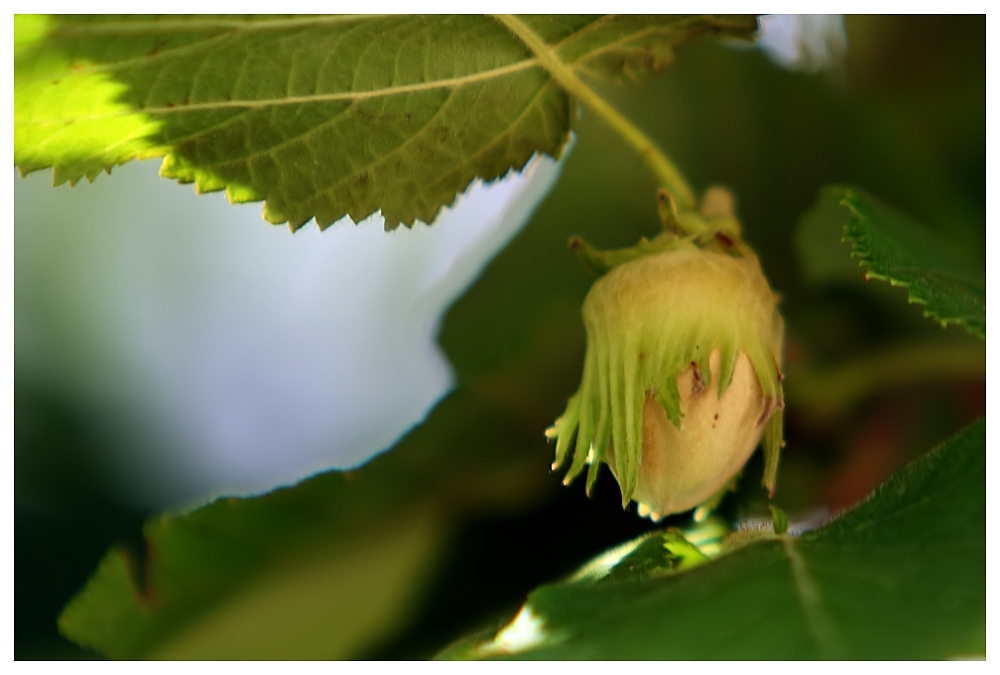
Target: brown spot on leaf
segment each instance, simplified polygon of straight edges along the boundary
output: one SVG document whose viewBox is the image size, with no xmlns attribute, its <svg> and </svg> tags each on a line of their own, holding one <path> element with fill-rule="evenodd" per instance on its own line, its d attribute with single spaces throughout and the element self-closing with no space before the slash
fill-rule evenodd
<svg viewBox="0 0 1000 675">
<path fill-rule="evenodd" d="M 163 46 L 167 43 L 161 39 L 157 39 L 152 49 L 146 53 L 146 56 L 149 57 L 153 56 L 159 53 L 162 46 Z"/>
</svg>

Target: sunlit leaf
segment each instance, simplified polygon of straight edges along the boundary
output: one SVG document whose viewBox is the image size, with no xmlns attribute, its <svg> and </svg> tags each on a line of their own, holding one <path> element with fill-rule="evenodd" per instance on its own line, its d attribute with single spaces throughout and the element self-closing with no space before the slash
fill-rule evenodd
<svg viewBox="0 0 1000 675">
<path fill-rule="evenodd" d="M 23 173 L 53 166 L 55 184 L 93 177 L 133 158 L 165 156 L 162 175 L 195 184 L 200 192 L 224 190 L 233 202 L 266 200 L 263 216 L 271 222 L 300 226 L 314 217 L 324 227 L 347 215 L 357 222 L 381 208 L 387 224 L 428 222 L 476 177 L 491 180 L 523 166 L 536 152 L 558 156 L 569 137 L 571 104 L 520 40 L 489 16 L 457 16 L 324 16 L 320 17 L 104 16 L 18 17 L 15 26 L 15 162 Z M 705 33 L 747 37 L 757 28 L 754 17 L 598 16 L 525 17 L 525 22 L 579 72 L 632 79 L 670 61 L 673 47 Z"/>
<path fill-rule="evenodd" d="M 894 475 L 864 502 L 819 529 L 795 536 L 760 531 L 747 543 L 690 570 L 653 575 L 628 552 L 642 548 L 625 546 L 604 561 L 602 570 L 536 589 L 512 622 L 490 639 L 460 643 L 443 655 L 450 657 L 507 657 L 537 659 L 934 659 L 985 655 L 986 599 L 985 503 L 985 423 L 980 421 Z M 624 576 L 617 567 L 627 563 L 639 572 Z"/>
</svg>

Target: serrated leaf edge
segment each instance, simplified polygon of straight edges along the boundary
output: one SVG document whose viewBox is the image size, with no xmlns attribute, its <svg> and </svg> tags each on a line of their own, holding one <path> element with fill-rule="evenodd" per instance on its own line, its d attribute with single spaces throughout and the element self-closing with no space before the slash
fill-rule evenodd
<svg viewBox="0 0 1000 675">
<path fill-rule="evenodd" d="M 850 202 L 850 197 L 861 197 L 855 191 L 846 189 L 841 191 L 845 195 L 838 200 L 839 204 L 849 209 L 854 217 L 843 226 L 844 233 L 840 241 L 851 246 L 850 256 L 858 260 L 859 267 L 863 270 L 863 278 L 866 282 L 871 279 L 887 282 L 892 286 L 907 289 L 907 303 L 919 305 L 923 308 L 923 316 L 936 322 L 943 328 L 953 325 L 961 325 L 972 335 L 985 339 L 985 331 L 980 331 L 978 326 L 966 317 L 960 316 L 945 315 L 929 306 L 929 301 L 914 292 L 911 283 L 874 271 L 870 260 L 871 250 L 857 236 L 850 233 L 851 226 L 862 222 L 861 215 Z"/>
</svg>

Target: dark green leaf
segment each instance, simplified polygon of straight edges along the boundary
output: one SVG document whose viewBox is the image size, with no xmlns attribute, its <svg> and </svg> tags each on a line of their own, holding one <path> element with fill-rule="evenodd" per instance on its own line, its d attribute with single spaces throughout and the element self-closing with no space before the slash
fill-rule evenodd
<svg viewBox="0 0 1000 675">
<path fill-rule="evenodd" d="M 855 188 L 832 186 L 824 190 L 818 203 L 803 223 L 798 239 L 803 258 L 807 262 L 806 277 L 818 280 L 834 279 L 845 275 L 845 265 L 836 261 L 837 247 L 829 234 L 831 225 L 846 216 L 850 219 L 843 226 L 843 241 L 851 246 L 851 253 L 865 269 L 864 278 L 882 280 L 908 289 L 910 302 L 924 305 L 924 314 L 943 325 L 961 324 L 973 335 L 985 337 L 986 326 L 985 303 L 985 272 L 951 246 L 906 216 Z"/>
<path fill-rule="evenodd" d="M 477 644 L 463 643 L 445 654 L 452 657 L 499 656 L 538 659 L 788 659 L 841 658 L 870 659 L 937 659 L 985 654 L 985 423 L 980 421 L 891 477 L 869 499 L 819 529 L 797 536 L 757 532 L 749 542 L 691 570 L 653 575 L 630 556 L 612 556 L 603 563 L 604 575 L 590 574 L 535 590 L 515 620 L 492 639 Z M 640 571 L 626 579 L 614 571 L 627 561 Z M 638 540 L 635 550 L 650 539 Z"/>
<path fill-rule="evenodd" d="M 347 215 L 357 222 L 380 209 L 388 224 L 428 222 L 476 177 L 491 180 L 523 167 L 535 152 L 558 156 L 567 141 L 571 118 L 569 102 L 523 44 L 496 21 L 486 16 L 275 17 L 145 16 L 17 16 L 15 28 L 15 162 L 24 173 L 52 166 L 56 184 L 95 176 L 131 159 L 164 155 L 162 175 L 195 184 L 201 192 L 224 190 L 232 202 L 265 201 L 264 217 L 272 223 L 289 222 L 295 229 L 314 218 L 324 227 Z M 757 28 L 753 17 L 677 17 L 543 16 L 524 19 L 564 60 L 582 73 L 631 77 L 662 67 L 672 56 L 672 47 L 707 32 L 746 37 Z"/>
</svg>

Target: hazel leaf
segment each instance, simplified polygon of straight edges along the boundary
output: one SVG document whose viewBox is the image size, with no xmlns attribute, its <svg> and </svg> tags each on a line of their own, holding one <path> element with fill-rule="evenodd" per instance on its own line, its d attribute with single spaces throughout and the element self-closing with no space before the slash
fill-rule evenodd
<svg viewBox="0 0 1000 675">
<path fill-rule="evenodd" d="M 636 659 L 677 660 L 716 659 L 935 659 L 984 656 L 986 647 L 986 537 L 985 422 L 981 420 L 893 475 L 865 501 L 816 530 L 797 535 L 765 532 L 709 561 L 686 569 L 649 575 L 648 568 L 665 566 L 638 556 L 648 535 L 599 557 L 568 580 L 539 587 L 531 593 L 515 619 L 493 635 L 480 634 L 460 642 L 441 655 L 446 658 L 583 659 L 599 660 Z"/>
<path fill-rule="evenodd" d="M 132 159 L 164 157 L 161 174 L 206 192 L 225 190 L 231 202 L 264 201 L 265 219 L 297 228 L 314 218 L 322 228 L 348 215 L 356 223 L 380 209 L 388 226 L 430 221 L 477 177 L 489 181 L 522 168 L 536 152 L 559 157 L 570 135 L 572 105 L 525 46 L 496 20 L 486 16 L 369 16 L 219 17 L 199 16 L 17 16 L 15 22 L 14 159 L 22 174 L 53 166 L 55 185 L 94 177 Z M 668 64 L 677 45 L 707 33 L 748 38 L 757 28 L 754 17 L 614 16 L 525 16 L 524 21 L 579 73 L 631 80 Z"/>
<path fill-rule="evenodd" d="M 826 204 L 827 213 L 835 203 L 850 210 L 849 220 L 843 225 L 843 241 L 851 245 L 851 254 L 864 269 L 864 278 L 880 280 L 907 289 L 909 302 L 921 305 L 925 316 L 944 326 L 960 324 L 972 335 L 986 338 L 986 300 L 985 271 L 946 242 L 909 217 L 856 188 L 831 185 L 820 196 L 820 204 Z"/>
<path fill-rule="evenodd" d="M 489 404 L 473 394 L 453 394 L 438 405 L 429 419 L 387 452 L 354 471 L 329 471 L 259 496 L 240 498 L 224 497 L 186 513 L 170 513 L 151 518 L 145 525 L 142 554 L 118 546 L 109 550 L 88 581 L 59 616 L 59 630 L 73 642 L 113 659 L 360 659 L 411 622 L 424 592 L 456 537 L 456 525 L 467 511 L 531 502 L 546 487 L 545 474 L 524 459 L 545 446 L 530 444 L 538 427 L 514 428 Z M 478 453 L 465 452 L 475 442 Z"/>
</svg>

